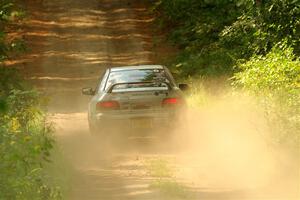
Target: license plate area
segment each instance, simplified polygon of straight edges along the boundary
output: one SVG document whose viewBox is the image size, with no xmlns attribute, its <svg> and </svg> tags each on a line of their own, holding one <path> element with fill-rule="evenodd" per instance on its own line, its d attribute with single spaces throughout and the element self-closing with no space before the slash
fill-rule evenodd
<svg viewBox="0 0 300 200">
<path fill-rule="evenodd" d="M 153 119 L 151 118 L 132 118 L 131 120 L 131 124 L 132 128 L 141 129 L 149 129 L 153 127 Z"/>
</svg>

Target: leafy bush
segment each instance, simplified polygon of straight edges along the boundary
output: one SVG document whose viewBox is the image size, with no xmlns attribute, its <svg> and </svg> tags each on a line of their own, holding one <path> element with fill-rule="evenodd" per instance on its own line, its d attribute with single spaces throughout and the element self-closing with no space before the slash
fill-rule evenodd
<svg viewBox="0 0 300 200">
<path fill-rule="evenodd" d="M 156 11 L 161 15 L 159 18 L 162 24 L 170 30 L 169 38 L 182 50 L 181 52 L 171 65 L 174 71 L 185 77 L 196 74 L 215 75 L 223 74 L 228 72 L 233 64 L 232 59 L 223 47 L 218 42 L 219 35 L 226 25 L 230 25 L 240 14 L 239 6 L 242 6 L 234 1 L 228 1 L 220 0 L 216 1 L 206 0 L 178 0 L 174 1 L 170 0 L 160 0 L 156 5 Z"/>
<path fill-rule="evenodd" d="M 300 1 L 296 0 L 292 1 L 288 0 L 272 0 L 270 1 L 262 1 L 258 4 L 249 4 L 245 6 L 245 9 L 235 22 L 223 30 L 220 35 L 220 43 L 224 46 L 237 58 L 248 58 L 255 54 L 260 54 L 265 55 L 276 44 L 285 38 L 289 45 L 294 47 L 297 54 L 300 53 L 299 43 L 300 29 Z"/>
<path fill-rule="evenodd" d="M 0 3 L 0 62 L 2 62 L 8 58 L 10 52 L 11 53 L 16 53 L 24 51 L 25 49 L 24 41 L 20 38 L 13 38 L 9 41 L 7 41 L 6 35 L 7 31 L 6 28 L 8 24 L 17 20 L 23 17 L 24 17 L 24 12 L 20 9 L 15 8 L 17 7 L 14 0 L 1 0 Z"/>
<path fill-rule="evenodd" d="M 273 46 L 285 38 L 289 45 L 293 47 L 296 55 L 300 54 L 299 42 L 300 32 L 300 0 L 272 0 L 268 1 L 260 0 L 254 1 L 232 0 L 158 0 L 155 5 L 155 10 L 159 16 L 158 18 L 161 25 L 169 30 L 169 38 L 182 50 L 178 57 L 172 63 L 173 69 L 182 76 L 205 75 L 214 75 L 227 74 L 231 75 L 234 71 L 234 67 L 239 60 L 247 60 L 255 54 L 260 55 L 264 55 L 271 50 Z"/>
<path fill-rule="evenodd" d="M 44 174 L 43 167 L 49 160 L 50 151 L 53 146 L 53 140 L 51 136 L 51 127 L 46 121 L 45 116 L 42 110 L 42 103 L 41 98 L 36 91 L 33 90 L 24 83 L 15 70 L 2 67 L 0 69 L 0 98 L 5 105 L 0 114 L 0 156 L 1 160 L 0 165 L 0 199 L 60 199 L 60 193 L 58 189 L 51 187 L 48 183 L 46 174 Z"/>
<path fill-rule="evenodd" d="M 266 56 L 253 56 L 248 62 L 239 65 L 240 72 L 236 73 L 234 77 L 234 86 L 243 88 L 245 90 L 259 97 L 258 99 L 260 103 L 265 109 L 266 117 L 270 124 L 271 131 L 274 135 L 274 142 L 278 143 L 287 144 L 290 146 L 300 147 L 300 100 L 300 61 L 293 53 L 293 48 L 287 47 L 286 42 L 275 46 Z"/>
</svg>

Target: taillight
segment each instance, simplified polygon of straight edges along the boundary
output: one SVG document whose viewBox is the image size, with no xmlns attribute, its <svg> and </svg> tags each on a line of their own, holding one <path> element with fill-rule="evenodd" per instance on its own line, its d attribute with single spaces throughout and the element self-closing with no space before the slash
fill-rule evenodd
<svg viewBox="0 0 300 200">
<path fill-rule="evenodd" d="M 98 102 L 96 106 L 97 108 L 97 110 L 116 110 L 120 109 L 120 106 L 118 102 L 116 101 L 102 101 Z"/>
<path fill-rule="evenodd" d="M 162 105 L 163 107 L 168 106 L 172 106 L 183 105 L 183 103 L 184 103 L 182 99 L 178 98 L 166 98 L 162 101 Z"/>
</svg>

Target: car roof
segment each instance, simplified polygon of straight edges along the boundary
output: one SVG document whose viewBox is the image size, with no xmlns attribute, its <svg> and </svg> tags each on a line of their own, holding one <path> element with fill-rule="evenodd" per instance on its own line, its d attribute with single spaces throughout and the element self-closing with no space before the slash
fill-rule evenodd
<svg viewBox="0 0 300 200">
<path fill-rule="evenodd" d="M 165 68 L 161 65 L 138 65 L 136 66 L 127 66 L 113 67 L 109 68 L 111 72 L 120 71 L 134 70 L 145 69 L 161 69 Z"/>
</svg>

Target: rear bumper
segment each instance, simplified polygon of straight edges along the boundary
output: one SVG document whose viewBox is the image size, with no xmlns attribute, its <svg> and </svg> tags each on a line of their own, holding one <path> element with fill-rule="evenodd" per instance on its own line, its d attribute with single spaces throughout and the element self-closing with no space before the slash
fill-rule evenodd
<svg viewBox="0 0 300 200">
<path fill-rule="evenodd" d="M 147 112 L 143 113 L 139 112 L 123 112 L 125 113 L 117 112 L 112 112 L 110 113 L 99 113 L 95 115 L 92 121 L 94 127 L 95 127 L 99 130 L 108 130 L 127 131 L 131 131 L 134 129 L 153 129 L 168 128 L 172 126 L 176 122 L 177 116 L 175 112 L 153 112 L 151 113 Z"/>
</svg>

